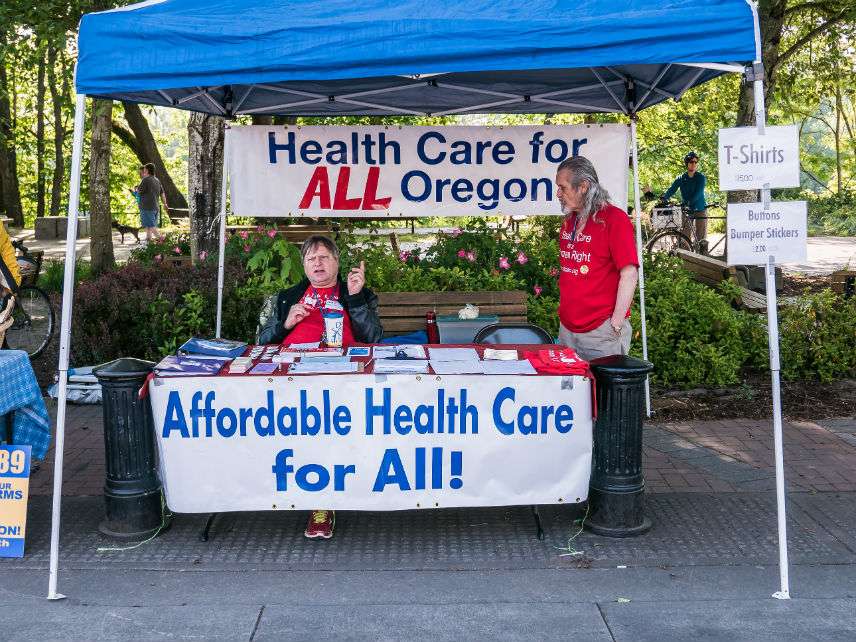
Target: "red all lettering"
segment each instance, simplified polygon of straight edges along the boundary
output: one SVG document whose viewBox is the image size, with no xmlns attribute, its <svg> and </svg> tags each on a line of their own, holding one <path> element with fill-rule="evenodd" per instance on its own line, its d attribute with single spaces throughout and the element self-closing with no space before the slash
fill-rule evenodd
<svg viewBox="0 0 856 642">
<path fill-rule="evenodd" d="M 348 191 L 351 168 L 343 165 L 339 170 L 336 183 L 336 188 L 332 200 L 332 209 L 337 210 L 373 210 L 388 209 L 391 202 L 391 197 L 378 197 L 377 192 L 380 171 L 380 167 L 369 167 L 363 198 L 348 198 Z M 309 209 L 317 196 L 319 209 L 331 209 L 331 199 L 329 175 L 326 166 L 319 166 L 314 171 L 299 204 L 299 209 Z"/>
</svg>

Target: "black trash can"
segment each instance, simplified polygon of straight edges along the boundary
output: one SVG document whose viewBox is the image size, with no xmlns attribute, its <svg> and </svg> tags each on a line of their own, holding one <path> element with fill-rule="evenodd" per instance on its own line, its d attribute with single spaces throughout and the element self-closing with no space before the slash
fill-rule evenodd
<svg viewBox="0 0 856 642">
<path fill-rule="evenodd" d="M 162 493 L 156 467 L 153 420 L 149 399 L 139 399 L 138 393 L 155 364 L 134 358 L 122 358 L 99 367 L 94 372 L 102 387 L 106 474 L 104 489 L 106 518 L 98 527 L 102 533 L 116 538 L 142 539 L 153 535 L 162 524 Z"/>
<path fill-rule="evenodd" d="M 652 363 L 623 355 L 614 355 L 593 360 L 590 365 L 596 380 L 598 416 L 594 428 L 592 471 L 589 498 L 591 513 L 585 527 L 596 534 L 613 537 L 629 537 L 643 534 L 651 528 L 651 522 L 644 514 L 644 479 L 642 473 L 642 432 L 645 409 L 644 386 L 646 378 L 653 368 Z"/>
</svg>

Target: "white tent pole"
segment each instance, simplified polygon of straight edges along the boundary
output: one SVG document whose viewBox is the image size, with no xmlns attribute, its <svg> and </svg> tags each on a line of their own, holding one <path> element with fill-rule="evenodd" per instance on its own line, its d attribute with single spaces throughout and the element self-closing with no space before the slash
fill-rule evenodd
<svg viewBox="0 0 856 642">
<path fill-rule="evenodd" d="M 218 272 L 217 308 L 216 317 L 216 329 L 215 336 L 221 338 L 223 293 L 224 287 L 225 247 L 226 223 L 226 212 L 227 190 L 228 173 L 230 164 L 229 159 L 229 135 L 230 131 L 227 124 L 224 136 L 224 148 L 221 193 L 219 235 Z"/>
<path fill-rule="evenodd" d="M 52 507 L 48 600 L 59 600 L 66 596 L 57 593 L 59 532 L 60 528 L 67 391 L 74 281 L 76 262 L 76 248 L 79 199 L 85 110 L 85 95 L 78 94 L 76 100 L 69 200 L 61 318 L 59 360 L 59 391 L 58 396 Z"/>
<path fill-rule="evenodd" d="M 769 349 L 772 387 L 774 444 L 776 472 L 776 489 L 780 580 L 780 589 L 771 596 L 778 599 L 790 599 L 789 586 L 789 563 L 788 558 L 783 449 L 783 433 L 781 408 L 779 339 L 777 311 L 777 294 L 775 284 L 775 264 L 774 257 L 770 256 L 765 266 Z M 756 125 L 759 134 L 764 134 L 766 123 L 764 95 L 762 49 L 757 3 L 749 1 L 753 14 L 756 55 L 753 86 L 755 109 Z M 770 189 L 765 185 L 761 197 L 766 209 L 770 201 Z"/>
<path fill-rule="evenodd" d="M 638 116 L 634 113 L 631 117 L 632 163 L 633 167 L 634 189 L 635 227 L 636 231 L 637 251 L 639 263 L 639 278 L 638 282 L 639 288 L 641 325 L 643 359 L 648 360 L 647 332 L 645 302 L 644 262 L 641 227 L 641 205 L 638 162 L 638 144 L 636 126 Z M 646 415 L 651 417 L 650 378 L 646 376 L 645 389 Z"/>
</svg>

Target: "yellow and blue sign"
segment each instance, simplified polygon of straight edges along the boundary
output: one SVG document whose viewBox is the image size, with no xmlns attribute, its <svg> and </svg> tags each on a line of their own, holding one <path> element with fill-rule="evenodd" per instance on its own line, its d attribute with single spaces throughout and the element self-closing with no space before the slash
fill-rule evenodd
<svg viewBox="0 0 856 642">
<path fill-rule="evenodd" d="M 31 445 L 15 446 L 0 446 L 0 557 L 24 557 L 25 532 L 31 458 Z"/>
</svg>

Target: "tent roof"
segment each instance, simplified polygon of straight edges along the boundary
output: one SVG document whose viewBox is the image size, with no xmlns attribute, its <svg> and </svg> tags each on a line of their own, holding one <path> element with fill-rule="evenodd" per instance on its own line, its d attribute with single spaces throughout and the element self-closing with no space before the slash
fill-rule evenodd
<svg viewBox="0 0 856 642">
<path fill-rule="evenodd" d="M 367 115 L 477 113 L 632 112 L 671 98 L 679 98 L 687 89 L 727 71 L 736 71 L 755 56 L 752 11 L 745 0 L 526 0 L 362 0 L 151 0 L 115 10 L 85 15 L 81 21 L 76 85 L 78 93 L 220 114 Z"/>
</svg>

